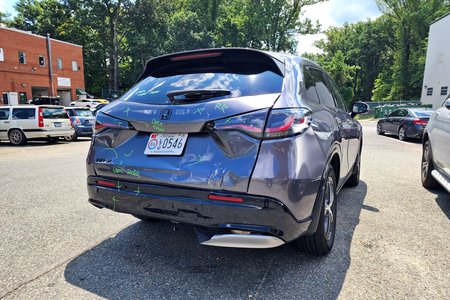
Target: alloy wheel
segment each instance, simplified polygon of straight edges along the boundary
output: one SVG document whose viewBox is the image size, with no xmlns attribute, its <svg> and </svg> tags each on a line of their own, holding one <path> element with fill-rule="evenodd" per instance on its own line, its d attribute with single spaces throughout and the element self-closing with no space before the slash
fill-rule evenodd
<svg viewBox="0 0 450 300">
<path fill-rule="evenodd" d="M 430 145 L 426 144 L 423 150 L 422 163 L 422 169 L 421 171 L 422 179 L 424 179 L 427 177 L 429 166 L 429 146 Z"/>
<path fill-rule="evenodd" d="M 23 139 L 21 132 L 20 132 L 17 130 L 12 130 L 10 134 L 10 140 L 13 144 L 17 145 L 22 143 L 22 139 Z"/>
<path fill-rule="evenodd" d="M 324 217 L 323 222 L 325 237 L 328 244 L 332 239 L 333 235 L 335 218 L 334 219 L 333 207 L 335 199 L 334 186 L 333 178 L 329 177 L 326 184 L 325 188 L 324 211 Z"/>
</svg>

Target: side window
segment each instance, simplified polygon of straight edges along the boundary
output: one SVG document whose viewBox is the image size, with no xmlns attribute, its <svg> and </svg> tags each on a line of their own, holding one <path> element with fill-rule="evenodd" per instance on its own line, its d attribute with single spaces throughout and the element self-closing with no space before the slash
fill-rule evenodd
<svg viewBox="0 0 450 300">
<path fill-rule="evenodd" d="M 314 69 L 310 70 L 315 74 L 314 76 L 316 79 L 316 90 L 321 104 L 330 108 L 334 108 L 336 107 L 333 96 L 331 92 L 327 86 L 325 79 L 322 72 L 318 70 Z"/>
<path fill-rule="evenodd" d="M 7 120 L 9 117 L 9 113 L 10 109 L 8 108 L 1 108 L 0 111 L 0 120 Z"/>
<path fill-rule="evenodd" d="M 12 112 L 12 118 L 16 120 L 21 119 L 34 119 L 35 117 L 35 109 L 33 108 L 14 108 Z"/>
<path fill-rule="evenodd" d="M 328 76 L 326 76 L 332 91 L 337 105 L 340 109 L 344 111 L 348 111 L 344 100 L 341 95 L 337 86 L 333 80 Z"/>
<path fill-rule="evenodd" d="M 305 92 L 305 97 L 310 100 L 312 100 L 318 103 L 319 103 L 319 99 L 315 88 L 316 80 L 314 77 L 314 75 L 309 68 L 306 67 L 302 70 L 304 70 L 304 74 Z"/>
<path fill-rule="evenodd" d="M 398 115 L 401 117 L 404 117 L 408 115 L 408 111 L 404 109 L 400 110 Z"/>
<path fill-rule="evenodd" d="M 388 115 L 390 116 L 388 117 L 395 117 L 399 116 L 399 114 L 400 110 L 396 110 L 394 111 Z"/>
</svg>

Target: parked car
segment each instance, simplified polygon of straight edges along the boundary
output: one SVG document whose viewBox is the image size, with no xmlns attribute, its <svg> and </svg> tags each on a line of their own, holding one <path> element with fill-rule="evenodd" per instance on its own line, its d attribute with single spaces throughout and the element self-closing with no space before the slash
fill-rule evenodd
<svg viewBox="0 0 450 300">
<path fill-rule="evenodd" d="M 412 138 L 421 139 L 423 136 L 424 129 L 427 124 L 429 119 L 431 115 L 434 111 L 430 109 L 418 108 L 402 108 L 394 111 L 387 116 L 379 120 L 377 124 L 377 134 L 380 135 L 388 134 L 397 135 L 399 139 L 403 141 Z"/>
<path fill-rule="evenodd" d="M 65 136 L 64 139 L 68 141 L 76 141 L 80 137 L 91 137 L 93 132 L 93 126 L 95 121 L 95 117 L 90 109 L 86 107 L 65 107 L 65 109 L 70 118 L 72 124 L 75 130 L 75 132 L 71 135 Z"/>
<path fill-rule="evenodd" d="M 440 108 L 434 113 L 432 115 L 425 130 L 423 138 L 423 150 L 421 175 L 422 185 L 427 188 L 436 188 L 440 183 L 450 194 L 450 100 L 449 96 L 441 108 Z"/>
<path fill-rule="evenodd" d="M 101 103 L 97 100 L 93 99 L 84 99 L 82 100 L 78 100 L 73 102 L 72 101 L 70 105 L 72 106 L 83 107 L 94 108 Z"/>
<path fill-rule="evenodd" d="M 40 96 L 35 98 L 29 102 L 29 104 L 38 105 L 59 105 L 61 104 L 60 97 L 58 96 Z"/>
<path fill-rule="evenodd" d="M 71 125 L 68 115 L 62 106 L 54 106 L 44 105 L 40 106 L 28 105 L 21 105 L 19 106 L 14 106 L 0 107 L 0 141 L 8 140 L 14 145 L 22 145 L 26 144 L 28 140 L 34 140 L 45 139 L 50 143 L 56 143 L 60 137 L 74 134 L 74 130 Z"/>
<path fill-rule="evenodd" d="M 110 102 L 108 100 L 99 98 L 97 99 L 93 99 L 99 102 L 101 104 L 109 104 Z"/>
<path fill-rule="evenodd" d="M 226 247 L 271 248 L 294 240 L 304 251 L 317 255 L 326 255 L 333 247 L 336 225 L 336 196 L 345 183 L 355 187 L 359 182 L 362 135 L 361 125 L 353 118 L 356 114 L 367 112 L 368 106 L 363 103 L 354 103 L 352 112 L 348 111 L 335 83 L 319 65 L 300 57 L 240 48 L 221 48 L 171 54 L 150 60 L 135 86 L 119 100 L 112 103 L 97 113 L 93 139 L 87 160 L 87 177 L 89 202 L 95 206 L 133 215 L 141 219 L 161 219 L 190 224 L 196 228 L 201 244 Z"/>
</svg>

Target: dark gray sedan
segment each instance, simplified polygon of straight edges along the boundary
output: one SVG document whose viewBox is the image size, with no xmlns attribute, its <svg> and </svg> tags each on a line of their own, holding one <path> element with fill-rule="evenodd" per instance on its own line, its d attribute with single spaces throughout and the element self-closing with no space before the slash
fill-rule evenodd
<svg viewBox="0 0 450 300">
<path fill-rule="evenodd" d="M 379 120 L 377 126 L 377 134 L 381 135 L 388 134 L 397 135 L 399 139 L 403 141 L 412 138 L 421 139 L 423 135 L 424 130 L 433 111 L 434 110 L 428 109 L 421 109 L 403 108 L 401 109 L 397 109 L 387 116 Z"/>
<path fill-rule="evenodd" d="M 368 110 L 365 103 L 357 103 L 348 111 L 336 85 L 323 69 L 309 60 L 294 56 L 239 48 L 219 48 L 172 54 L 152 59 L 147 64 L 136 85 L 117 101 L 101 109 L 97 114 L 93 140 L 87 159 L 87 179 L 89 200 L 94 206 L 131 214 L 143 220 L 166 220 L 193 225 L 197 232 L 199 242 L 204 245 L 231 247 L 270 248 L 294 241 L 305 251 L 317 255 L 326 255 L 333 247 L 336 225 L 336 195 L 345 183 L 355 187 L 359 181 L 362 140 L 361 126 L 353 117 Z"/>
</svg>

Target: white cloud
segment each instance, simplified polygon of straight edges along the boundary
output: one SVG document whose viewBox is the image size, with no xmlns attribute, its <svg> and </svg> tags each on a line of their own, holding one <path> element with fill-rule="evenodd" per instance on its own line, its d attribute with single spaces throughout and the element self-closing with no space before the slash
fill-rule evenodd
<svg viewBox="0 0 450 300">
<path fill-rule="evenodd" d="M 313 22 L 319 21 L 321 25 L 321 29 L 324 31 L 332 26 L 340 26 L 346 23 L 353 23 L 364 20 L 377 18 L 381 14 L 374 0 L 330 0 L 328 1 L 305 7 L 304 10 L 303 18 L 310 18 Z M 301 54 L 305 52 L 312 53 L 317 53 L 319 49 L 318 49 L 312 45 L 315 41 L 324 38 L 324 35 L 303 35 L 298 38 L 299 42 L 297 52 Z"/>
</svg>

